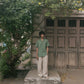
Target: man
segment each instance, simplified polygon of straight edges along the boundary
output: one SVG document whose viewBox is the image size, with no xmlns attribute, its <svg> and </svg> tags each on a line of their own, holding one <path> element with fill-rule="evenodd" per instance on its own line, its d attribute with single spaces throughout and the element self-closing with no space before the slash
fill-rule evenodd
<svg viewBox="0 0 84 84">
<path fill-rule="evenodd" d="M 36 47 L 36 52 L 37 64 L 38 66 L 37 65 L 38 69 L 38 76 L 48 78 L 48 49 L 49 43 L 47 39 L 45 37 L 45 32 L 44 31 L 40 31 L 39 34 L 40 37 L 37 41 L 35 45 Z M 42 69 L 42 67 L 43 67 L 43 68 Z"/>
</svg>

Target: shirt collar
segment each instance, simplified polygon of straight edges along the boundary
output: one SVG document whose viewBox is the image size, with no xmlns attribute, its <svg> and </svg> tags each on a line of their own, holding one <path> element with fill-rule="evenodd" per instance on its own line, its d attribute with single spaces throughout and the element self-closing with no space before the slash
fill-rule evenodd
<svg viewBox="0 0 84 84">
<path fill-rule="evenodd" d="M 44 37 L 43 42 L 45 39 Z M 41 41 L 41 38 L 40 39 Z"/>
</svg>

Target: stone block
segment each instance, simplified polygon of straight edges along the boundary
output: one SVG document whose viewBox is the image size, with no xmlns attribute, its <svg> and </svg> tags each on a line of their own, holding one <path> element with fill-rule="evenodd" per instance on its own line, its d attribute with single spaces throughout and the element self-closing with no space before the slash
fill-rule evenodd
<svg viewBox="0 0 84 84">
<path fill-rule="evenodd" d="M 49 69 L 49 78 L 48 79 L 44 78 L 40 78 L 37 73 L 37 69 L 34 68 L 30 70 L 26 76 L 24 80 L 24 84 L 62 84 L 61 79 L 61 78 L 58 73 L 56 69 Z"/>
</svg>

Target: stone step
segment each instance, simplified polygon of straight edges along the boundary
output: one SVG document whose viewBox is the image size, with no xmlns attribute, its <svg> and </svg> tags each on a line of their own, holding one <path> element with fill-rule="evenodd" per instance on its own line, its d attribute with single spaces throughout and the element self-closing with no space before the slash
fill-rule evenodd
<svg viewBox="0 0 84 84">
<path fill-rule="evenodd" d="M 58 73 L 56 69 L 50 69 L 48 70 L 49 74 L 49 75 L 48 79 L 44 78 L 40 78 L 37 73 L 37 69 L 31 69 L 26 76 L 24 80 L 24 84 L 62 84 L 61 79 L 61 78 Z"/>
</svg>

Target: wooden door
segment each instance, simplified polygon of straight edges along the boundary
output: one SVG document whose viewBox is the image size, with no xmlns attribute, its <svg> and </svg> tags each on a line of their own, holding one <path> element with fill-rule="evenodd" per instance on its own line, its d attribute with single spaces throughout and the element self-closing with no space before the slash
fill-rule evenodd
<svg viewBox="0 0 84 84">
<path fill-rule="evenodd" d="M 55 20 L 56 25 L 55 26 L 54 31 L 54 35 L 55 49 L 55 53 L 56 51 L 55 56 L 55 66 L 58 67 L 68 67 L 66 68 L 71 67 L 77 67 L 78 65 L 78 30 L 77 19 L 75 18 L 59 18 Z"/>
<path fill-rule="evenodd" d="M 56 67 L 62 67 L 71 68 L 69 67 L 73 68 L 84 67 L 84 18 L 72 17 L 74 18 L 70 17 L 65 17 L 67 18 L 59 17 L 61 18 L 56 18 L 54 21 L 50 20 L 52 21 L 47 21 L 46 32 L 46 36 L 50 43 L 49 52 L 49 65 Z"/>
<path fill-rule="evenodd" d="M 54 67 L 55 62 L 54 58 L 55 56 L 54 52 L 55 48 L 54 44 L 55 46 L 54 41 L 54 28 L 55 24 L 54 26 L 55 23 L 53 22 L 55 21 L 50 18 L 46 18 L 45 21 L 46 25 L 45 30 L 46 35 L 45 33 L 47 39 L 49 40 L 49 45 L 50 43 L 49 50 L 48 63 L 49 67 Z"/>
<path fill-rule="evenodd" d="M 79 29 L 78 27 L 79 30 L 78 35 L 79 39 L 79 43 L 78 48 L 79 54 L 78 52 L 79 58 L 78 57 L 79 61 L 79 67 L 84 67 L 84 18 L 80 18 L 79 20 L 78 18 L 78 22 L 79 24 L 78 25 Z"/>
</svg>

